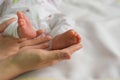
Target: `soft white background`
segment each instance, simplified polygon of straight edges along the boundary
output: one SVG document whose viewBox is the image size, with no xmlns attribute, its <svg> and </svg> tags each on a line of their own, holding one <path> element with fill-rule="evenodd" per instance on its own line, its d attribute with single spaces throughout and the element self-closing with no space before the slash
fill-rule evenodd
<svg viewBox="0 0 120 80">
<path fill-rule="evenodd" d="M 65 14 L 70 16 L 75 20 L 77 24 L 76 29 L 80 34 L 82 38 L 82 40 L 83 48 L 79 51 L 77 51 L 74 55 L 73 53 L 72 59 L 67 61 L 63 61 L 55 65 L 44 69 L 31 72 L 28 73 L 20 76 L 19 78 L 28 78 L 31 80 L 33 80 L 29 78 L 33 78 L 37 80 L 83 80 L 98 80 L 96 79 L 103 80 L 110 80 L 115 79 L 120 80 L 120 0 L 63 0 L 63 3 L 61 9 Z"/>
</svg>

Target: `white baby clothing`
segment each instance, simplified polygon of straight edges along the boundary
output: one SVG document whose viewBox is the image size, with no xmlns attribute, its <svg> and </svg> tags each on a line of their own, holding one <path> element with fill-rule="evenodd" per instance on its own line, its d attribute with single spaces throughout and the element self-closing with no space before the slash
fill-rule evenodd
<svg viewBox="0 0 120 80">
<path fill-rule="evenodd" d="M 5 0 L 2 2 L 1 0 L 0 11 L 1 9 L 0 14 L 0 23 L 1 23 L 11 18 L 15 17 L 17 18 L 16 12 L 18 11 L 22 11 L 28 18 L 33 26 L 35 30 L 43 29 L 47 32 L 53 37 L 70 29 L 73 29 L 75 26 L 75 24 L 73 20 L 66 16 L 61 12 L 60 12 L 59 8 L 61 1 L 62 0 Z M 3 35 L 9 35 L 14 37 L 19 38 L 17 31 L 18 25 L 17 21 L 14 22 L 7 27 L 3 33 Z"/>
</svg>

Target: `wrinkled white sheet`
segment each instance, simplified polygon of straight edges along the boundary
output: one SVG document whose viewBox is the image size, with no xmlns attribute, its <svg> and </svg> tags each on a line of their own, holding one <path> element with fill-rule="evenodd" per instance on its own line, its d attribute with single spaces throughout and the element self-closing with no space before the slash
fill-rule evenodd
<svg viewBox="0 0 120 80">
<path fill-rule="evenodd" d="M 64 3 L 61 9 L 65 14 L 68 14 L 75 19 L 77 24 L 76 29 L 81 34 L 83 47 L 82 49 L 78 51 L 74 54 L 73 55 L 71 60 L 63 61 L 53 66 L 40 70 L 30 72 L 20 76 L 17 79 L 23 78 L 27 80 L 73 80 L 110 80 L 114 79 L 116 80 L 120 80 L 120 0 L 64 0 Z"/>
</svg>

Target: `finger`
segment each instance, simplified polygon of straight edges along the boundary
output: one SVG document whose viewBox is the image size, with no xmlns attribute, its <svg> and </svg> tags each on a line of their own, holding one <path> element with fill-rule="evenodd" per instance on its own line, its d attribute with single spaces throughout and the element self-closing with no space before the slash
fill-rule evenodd
<svg viewBox="0 0 120 80">
<path fill-rule="evenodd" d="M 56 51 L 50 53 L 54 56 L 51 56 L 51 60 L 53 57 L 53 60 L 59 60 L 66 59 L 70 59 L 71 57 L 71 55 L 67 52 L 60 50 Z"/>
<path fill-rule="evenodd" d="M 21 48 L 24 49 L 47 49 L 49 46 L 48 41 L 47 43 L 43 43 L 38 45 L 32 46 L 28 46 Z"/>
<path fill-rule="evenodd" d="M 82 49 L 82 45 L 81 44 L 77 44 L 75 45 L 74 45 L 70 47 L 60 50 L 58 50 L 48 51 L 47 57 L 45 57 L 47 61 L 48 60 L 59 60 L 70 59 L 71 58 L 71 54 L 80 49 L 81 47 Z"/>
<path fill-rule="evenodd" d="M 71 55 L 61 50 L 56 50 L 54 51 L 46 51 L 46 53 L 42 54 L 41 54 L 43 61 L 47 61 L 60 60 L 70 59 Z"/>
<path fill-rule="evenodd" d="M 32 48 L 37 49 L 45 49 L 49 47 L 49 43 L 48 42 L 38 45 L 32 47 Z"/>
<path fill-rule="evenodd" d="M 31 46 L 38 44 L 45 43 L 43 42 L 47 42 L 52 39 L 51 38 L 50 36 L 44 36 L 46 37 L 35 38 L 31 40 L 27 40 L 21 43 L 20 42 L 20 47 L 29 46 L 30 46 L 33 45 Z"/>
<path fill-rule="evenodd" d="M 48 61 L 41 64 L 39 66 L 34 69 L 41 69 L 41 68 L 49 67 L 49 66 L 55 65 L 56 63 L 58 63 L 59 61 Z M 35 70 L 33 69 L 33 70 Z"/>
<path fill-rule="evenodd" d="M 53 61 L 48 61 L 43 64 L 48 64 L 45 66 L 50 66 L 54 65 L 60 61 L 58 60 L 51 60 Z"/>
<path fill-rule="evenodd" d="M 23 42 L 27 40 L 27 38 L 22 38 L 18 40 L 18 44 L 19 43 Z"/>
<path fill-rule="evenodd" d="M 17 20 L 16 18 L 12 18 L 6 21 L 1 24 L 0 25 L 0 32 L 3 32 L 4 31 L 7 26 L 8 28 L 8 25 Z"/>
<path fill-rule="evenodd" d="M 60 50 L 48 51 L 48 53 L 46 59 L 47 61 L 47 59 L 50 60 L 59 60 L 70 59 L 71 58 L 71 54 L 73 54 L 73 53 L 83 47 L 82 46 L 81 44 L 77 44 L 75 45 L 74 45 L 70 47 L 66 48 L 62 50 Z"/>
<path fill-rule="evenodd" d="M 13 41 L 18 42 L 18 39 L 10 36 L 2 36 L 3 38 L 9 41 L 12 41 L 15 42 Z"/>
<path fill-rule="evenodd" d="M 79 42 L 78 44 L 73 45 L 67 48 L 63 49 L 63 51 L 68 53 L 71 54 L 72 54 L 76 51 L 82 48 L 82 46 Z"/>
</svg>

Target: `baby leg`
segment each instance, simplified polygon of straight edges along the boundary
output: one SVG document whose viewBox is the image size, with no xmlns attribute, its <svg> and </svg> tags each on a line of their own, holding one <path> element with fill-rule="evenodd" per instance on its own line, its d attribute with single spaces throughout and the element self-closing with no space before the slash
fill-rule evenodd
<svg viewBox="0 0 120 80">
<path fill-rule="evenodd" d="M 62 49 L 70 46 L 75 44 L 80 43 L 81 39 L 79 35 L 73 30 L 71 30 L 73 29 L 69 30 L 62 34 L 58 35 L 54 38 L 53 37 L 52 44 L 52 50 L 58 49 Z"/>
<path fill-rule="evenodd" d="M 36 36 L 36 32 L 33 28 L 33 27 L 28 19 L 22 12 L 18 11 L 17 13 L 18 19 L 18 33 L 21 39 L 22 38 L 35 38 Z"/>
</svg>

